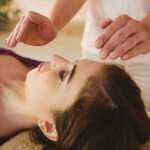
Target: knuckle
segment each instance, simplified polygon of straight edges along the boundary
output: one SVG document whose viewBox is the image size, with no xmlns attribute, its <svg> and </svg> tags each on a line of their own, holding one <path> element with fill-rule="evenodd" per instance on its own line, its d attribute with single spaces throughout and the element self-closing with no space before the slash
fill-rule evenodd
<svg viewBox="0 0 150 150">
<path fill-rule="evenodd" d="M 118 37 L 121 39 L 124 39 L 125 35 L 123 31 L 122 31 L 118 33 Z"/>
<path fill-rule="evenodd" d="M 149 35 L 144 29 L 141 33 L 141 35 L 142 39 L 146 39 Z"/>
<path fill-rule="evenodd" d="M 110 26 L 109 30 L 112 31 L 113 31 L 115 27 L 114 26 Z"/>
<path fill-rule="evenodd" d="M 123 14 L 119 16 L 121 17 L 120 18 L 125 20 L 129 20 L 130 18 L 127 14 Z"/>
<path fill-rule="evenodd" d="M 141 29 L 142 26 L 141 25 L 139 21 L 137 20 L 133 20 L 132 19 L 131 24 L 133 28 Z"/>
<path fill-rule="evenodd" d="M 133 32 L 134 32 L 141 29 L 141 25 L 140 22 L 139 22 L 136 20 L 130 20 L 128 23 L 128 27 L 132 33 Z"/>
<path fill-rule="evenodd" d="M 132 47 L 130 46 L 135 45 L 135 40 L 136 39 L 132 38 L 130 40 L 129 39 L 127 43 L 126 41 L 125 47 Z"/>
<path fill-rule="evenodd" d="M 116 21 L 120 24 L 122 25 L 127 23 L 131 18 L 126 14 L 123 14 L 119 16 L 114 20 Z"/>
<path fill-rule="evenodd" d="M 110 26 L 110 29 L 108 30 L 112 31 L 116 28 L 114 26 Z"/>
<path fill-rule="evenodd" d="M 139 25 L 141 23 L 137 20 L 132 20 L 135 25 Z"/>
<path fill-rule="evenodd" d="M 28 16 L 32 15 L 34 12 L 35 11 L 29 11 Z"/>
<path fill-rule="evenodd" d="M 110 33 L 115 30 L 115 26 L 114 25 L 110 25 L 108 28 L 108 31 L 106 32 L 110 32 Z"/>
</svg>

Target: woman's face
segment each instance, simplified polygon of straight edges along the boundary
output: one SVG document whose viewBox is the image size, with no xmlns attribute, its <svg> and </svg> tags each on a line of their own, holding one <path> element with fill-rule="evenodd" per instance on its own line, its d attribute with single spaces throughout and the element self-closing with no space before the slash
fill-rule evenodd
<svg viewBox="0 0 150 150">
<path fill-rule="evenodd" d="M 72 105 L 75 101 L 77 96 L 82 88 L 83 88 L 88 77 L 92 76 L 96 76 L 100 75 L 101 66 L 103 66 L 101 64 L 94 61 L 87 60 L 83 60 L 77 63 L 71 62 L 59 56 L 55 55 L 54 55 L 51 62 L 45 63 L 44 63 L 39 72 L 39 67 L 36 68 L 31 71 L 27 74 L 25 85 L 26 97 L 28 106 L 33 110 L 33 113 L 41 117 L 45 116 L 49 116 L 49 113 L 51 113 L 55 111 L 62 111 L 66 109 Z"/>
</svg>

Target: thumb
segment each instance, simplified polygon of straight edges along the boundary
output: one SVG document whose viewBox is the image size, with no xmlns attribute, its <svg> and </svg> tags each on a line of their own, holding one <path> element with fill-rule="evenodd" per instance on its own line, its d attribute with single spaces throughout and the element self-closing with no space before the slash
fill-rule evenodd
<svg viewBox="0 0 150 150">
<path fill-rule="evenodd" d="M 100 23 L 100 27 L 104 29 L 108 26 L 113 22 L 113 20 L 109 18 L 106 19 Z"/>
<path fill-rule="evenodd" d="M 40 25 L 42 27 L 44 27 L 48 20 L 47 16 L 46 18 L 45 16 L 33 11 L 30 11 L 28 15 L 30 21 L 35 24 Z"/>
</svg>

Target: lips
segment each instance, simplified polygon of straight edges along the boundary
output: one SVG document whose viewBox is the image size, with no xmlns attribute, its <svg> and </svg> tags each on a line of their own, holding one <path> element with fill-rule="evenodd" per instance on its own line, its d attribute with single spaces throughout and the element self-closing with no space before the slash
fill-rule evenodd
<svg viewBox="0 0 150 150">
<path fill-rule="evenodd" d="M 38 71 L 40 71 L 41 70 L 43 65 L 44 65 L 44 63 L 40 63 L 38 67 Z"/>
</svg>

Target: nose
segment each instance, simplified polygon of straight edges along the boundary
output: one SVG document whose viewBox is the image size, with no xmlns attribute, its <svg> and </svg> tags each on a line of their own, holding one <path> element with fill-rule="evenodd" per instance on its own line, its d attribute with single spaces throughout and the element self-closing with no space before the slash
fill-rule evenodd
<svg viewBox="0 0 150 150">
<path fill-rule="evenodd" d="M 75 64 L 62 57 L 57 55 L 53 55 L 51 62 L 51 68 L 55 69 L 62 68 L 72 68 L 72 64 L 73 65 Z"/>
</svg>

